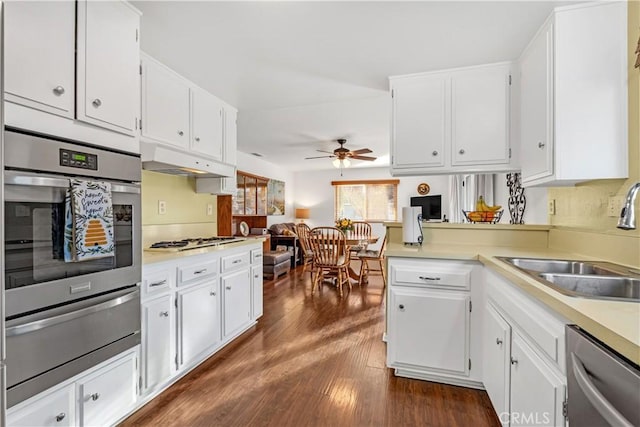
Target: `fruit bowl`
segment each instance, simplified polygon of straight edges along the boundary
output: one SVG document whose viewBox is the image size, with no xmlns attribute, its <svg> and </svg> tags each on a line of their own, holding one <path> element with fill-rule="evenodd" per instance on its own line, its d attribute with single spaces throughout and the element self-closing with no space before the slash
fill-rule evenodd
<svg viewBox="0 0 640 427">
<path fill-rule="evenodd" d="M 500 221 L 503 211 L 504 210 L 492 211 L 462 211 L 467 221 L 471 223 L 497 223 Z"/>
</svg>

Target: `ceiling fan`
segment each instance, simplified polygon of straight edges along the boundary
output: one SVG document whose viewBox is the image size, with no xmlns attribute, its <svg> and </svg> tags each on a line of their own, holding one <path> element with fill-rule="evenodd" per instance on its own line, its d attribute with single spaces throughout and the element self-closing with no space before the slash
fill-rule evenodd
<svg viewBox="0 0 640 427">
<path fill-rule="evenodd" d="M 336 168 L 349 167 L 350 165 L 350 159 L 370 161 L 375 161 L 377 157 L 365 156 L 361 154 L 371 153 L 371 149 L 365 148 L 351 151 L 343 146 L 347 142 L 346 139 L 337 139 L 336 141 L 341 146 L 332 152 L 321 150 L 316 151 L 329 154 L 331 155 L 308 157 L 304 159 L 332 158 L 336 159 L 332 162 Z"/>
</svg>

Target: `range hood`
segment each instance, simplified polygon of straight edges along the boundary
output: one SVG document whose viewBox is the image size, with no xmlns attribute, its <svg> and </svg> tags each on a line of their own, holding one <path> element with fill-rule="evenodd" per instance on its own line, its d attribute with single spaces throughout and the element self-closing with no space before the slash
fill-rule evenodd
<svg viewBox="0 0 640 427">
<path fill-rule="evenodd" d="M 140 144 L 142 165 L 143 169 L 174 175 L 189 176 L 204 178 L 234 177 L 236 173 L 236 167 L 232 165 L 221 162 L 191 153 L 160 144 L 141 141 Z"/>
</svg>

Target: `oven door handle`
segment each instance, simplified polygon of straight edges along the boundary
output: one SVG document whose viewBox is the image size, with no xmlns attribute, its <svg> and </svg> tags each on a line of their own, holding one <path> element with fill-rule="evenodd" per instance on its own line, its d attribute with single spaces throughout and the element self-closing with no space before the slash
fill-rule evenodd
<svg viewBox="0 0 640 427">
<path fill-rule="evenodd" d="M 6 171 L 4 173 L 4 180 L 5 184 L 13 185 L 34 186 L 44 187 L 65 188 L 69 188 L 69 179 L 65 178 L 54 177 L 15 171 Z M 121 193 L 127 193 L 140 194 L 140 187 L 137 185 L 131 185 L 124 183 L 98 179 L 98 181 L 111 183 L 111 188 L 112 192 Z"/>
<path fill-rule="evenodd" d="M 573 373 L 577 383 L 581 390 L 589 401 L 603 418 L 608 421 L 611 425 L 627 427 L 632 427 L 632 425 L 602 394 L 588 376 L 584 366 L 580 359 L 572 352 L 571 357 L 573 365 Z"/>
<path fill-rule="evenodd" d="M 139 296 L 139 291 L 137 290 L 93 306 L 43 319 L 5 328 L 7 337 L 21 335 L 75 319 L 83 317 L 91 314 L 109 309 L 133 300 Z"/>
</svg>

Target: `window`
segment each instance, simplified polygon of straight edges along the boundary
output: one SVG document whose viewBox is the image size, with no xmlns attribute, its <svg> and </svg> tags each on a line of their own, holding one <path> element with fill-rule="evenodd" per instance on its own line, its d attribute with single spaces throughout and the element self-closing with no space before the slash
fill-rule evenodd
<svg viewBox="0 0 640 427">
<path fill-rule="evenodd" d="M 397 188 L 399 180 L 370 180 L 366 181 L 332 181 L 335 191 L 334 215 L 336 219 L 345 217 L 354 220 L 361 220 L 372 222 L 393 221 L 397 220 Z"/>
</svg>

